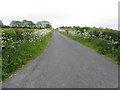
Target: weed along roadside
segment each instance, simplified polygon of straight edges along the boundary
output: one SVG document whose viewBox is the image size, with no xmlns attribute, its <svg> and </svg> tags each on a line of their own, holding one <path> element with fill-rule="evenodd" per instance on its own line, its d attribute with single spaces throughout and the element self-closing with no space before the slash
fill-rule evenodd
<svg viewBox="0 0 120 90">
<path fill-rule="evenodd" d="M 79 42 L 84 45 L 93 49 L 97 52 L 103 55 L 111 60 L 115 63 L 120 64 L 120 31 L 111 30 L 107 29 L 96 28 L 84 27 L 76 27 L 70 28 L 64 27 L 60 27 L 59 30 L 59 32 Z"/>
<path fill-rule="evenodd" d="M 4 80 L 10 76 L 12 74 L 19 69 L 24 65 L 28 63 L 29 61 L 34 59 L 38 56 L 41 55 L 46 48 L 49 43 L 51 39 L 53 30 L 51 29 L 29 29 L 15 28 L 12 28 L 8 29 L 2 29 L 2 80 Z"/>
</svg>

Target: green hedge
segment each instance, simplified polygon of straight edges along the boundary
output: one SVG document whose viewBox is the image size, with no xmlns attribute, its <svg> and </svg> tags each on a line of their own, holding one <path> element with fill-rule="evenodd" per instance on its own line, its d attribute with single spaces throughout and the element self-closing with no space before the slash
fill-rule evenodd
<svg viewBox="0 0 120 90">
<path fill-rule="evenodd" d="M 94 49 L 98 52 L 110 58 L 117 63 L 120 64 L 120 31 L 111 30 L 105 29 L 94 28 L 86 27 L 74 27 L 76 28 L 72 28 L 70 31 L 70 29 L 66 31 L 66 29 L 63 29 L 65 34 L 65 35 L 69 36 L 74 39 Z M 70 33 L 74 32 L 73 33 L 73 34 Z M 62 28 L 61 29 L 62 31 Z"/>
<path fill-rule="evenodd" d="M 44 51 L 50 40 L 52 36 L 52 31 L 49 32 L 45 35 L 40 35 L 34 32 L 38 31 L 39 30 L 25 29 L 7 29 L 9 30 L 4 30 L 2 35 L 2 45 L 3 43 L 2 50 L 2 80 L 6 79 L 7 78 L 14 72 L 20 68 L 24 65 L 31 60 L 36 58 L 38 56 Z"/>
</svg>

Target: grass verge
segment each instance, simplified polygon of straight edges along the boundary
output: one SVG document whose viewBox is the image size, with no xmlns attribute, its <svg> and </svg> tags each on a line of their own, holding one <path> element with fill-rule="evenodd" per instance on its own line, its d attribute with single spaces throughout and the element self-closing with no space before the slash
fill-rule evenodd
<svg viewBox="0 0 120 90">
<path fill-rule="evenodd" d="M 28 40 L 26 40 L 26 42 L 21 44 L 19 47 L 17 45 L 17 49 L 12 48 L 8 48 L 10 47 L 4 49 L 3 47 L 2 52 L 2 80 L 4 80 L 8 78 L 10 76 L 15 72 L 21 68 L 22 68 L 22 66 L 26 64 L 32 60 L 36 59 L 35 58 L 43 53 L 50 41 L 52 36 L 52 32 L 48 33 L 47 35 L 43 36 L 40 37 L 42 38 L 32 41 L 32 42 Z"/>
<path fill-rule="evenodd" d="M 102 40 L 101 38 L 101 40 L 97 38 L 86 39 L 78 37 L 79 36 L 73 36 L 73 35 L 62 32 L 59 33 L 66 35 L 64 36 L 67 36 L 73 39 L 74 40 L 75 40 L 84 45 L 91 48 L 105 57 L 111 60 L 115 63 L 120 65 L 119 58 L 118 56 L 117 58 L 117 53 L 118 55 L 120 50 L 116 50 L 115 52 L 105 53 L 107 52 L 103 51 L 105 49 L 102 49 L 106 46 L 104 45 L 109 45 L 107 43 L 109 42 L 106 40 Z"/>
</svg>

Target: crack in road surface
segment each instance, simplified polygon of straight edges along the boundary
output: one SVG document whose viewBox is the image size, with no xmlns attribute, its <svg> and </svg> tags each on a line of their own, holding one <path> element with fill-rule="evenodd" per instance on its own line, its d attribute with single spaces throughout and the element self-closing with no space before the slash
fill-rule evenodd
<svg viewBox="0 0 120 90">
<path fill-rule="evenodd" d="M 42 56 L 40 56 L 35 60 L 34 60 L 30 63 L 26 65 L 24 69 L 19 71 L 12 77 L 3 82 L 3 88 L 118 88 L 118 65 L 115 64 L 111 61 L 105 58 L 91 49 L 61 34 L 57 31 L 55 29 L 55 32 L 53 34 L 52 40 L 46 51 L 44 52 Z"/>
</svg>

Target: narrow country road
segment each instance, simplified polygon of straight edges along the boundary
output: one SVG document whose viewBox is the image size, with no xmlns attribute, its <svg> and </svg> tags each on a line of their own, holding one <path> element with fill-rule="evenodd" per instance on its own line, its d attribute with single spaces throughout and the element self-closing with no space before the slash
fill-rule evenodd
<svg viewBox="0 0 120 90">
<path fill-rule="evenodd" d="M 77 42 L 61 34 L 57 31 L 56 30 L 53 34 L 53 37 L 51 42 L 47 49 L 43 54 L 42 56 L 38 57 L 38 58 L 27 65 L 26 65 L 24 69 L 17 72 L 16 73 L 14 76 L 3 82 L 3 88 L 118 88 L 118 65 L 115 64 L 111 61 L 105 58 L 91 49 L 85 46 L 84 46 Z"/>
</svg>

